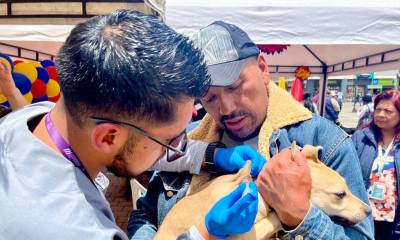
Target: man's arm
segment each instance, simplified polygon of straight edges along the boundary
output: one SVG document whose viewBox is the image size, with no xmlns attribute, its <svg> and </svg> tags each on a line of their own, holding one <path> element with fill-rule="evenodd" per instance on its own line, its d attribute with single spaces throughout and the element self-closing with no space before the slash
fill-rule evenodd
<svg viewBox="0 0 400 240">
<path fill-rule="evenodd" d="M 0 61 L 0 94 L 3 94 L 7 99 L 10 104 L 11 108 L 14 110 L 16 110 L 24 106 L 29 104 L 16 86 L 12 77 L 11 70 L 8 64 L 4 63 L 5 62 Z"/>
<path fill-rule="evenodd" d="M 205 143 L 201 141 L 193 140 L 189 140 L 186 153 L 185 155 L 172 162 L 168 162 L 165 155 L 152 166 L 150 170 L 155 170 L 169 172 L 179 172 L 188 171 L 193 174 L 200 174 L 200 169 L 211 170 L 220 170 L 224 172 L 234 172 L 242 168 L 245 164 L 247 160 L 251 160 L 251 173 L 253 177 L 257 176 L 266 162 L 264 158 L 255 150 L 248 146 L 238 146 L 230 148 L 219 148 L 222 146 Z M 209 164 L 215 165 L 215 169 L 209 166 Z M 206 162 L 204 160 L 208 158 Z M 208 154 L 205 153 L 207 150 Z"/>
<path fill-rule="evenodd" d="M 208 143 L 203 142 L 189 139 L 188 142 L 186 154 L 182 157 L 181 157 L 174 161 L 170 162 L 167 161 L 166 155 L 165 155 L 151 167 L 150 171 L 155 170 L 160 171 L 175 172 L 179 172 L 188 171 L 193 174 L 199 174 L 202 164 L 204 160 L 205 153 Z"/>
<path fill-rule="evenodd" d="M 163 190 L 161 178 L 157 175 L 153 175 L 148 186 L 147 192 L 141 197 L 137 200 L 137 209 L 133 210 L 130 215 L 128 225 L 127 227 L 129 239 L 133 240 L 137 239 L 144 240 L 151 240 L 155 235 L 157 231 L 158 227 L 157 219 L 158 215 L 158 200 L 159 196 Z"/>
<path fill-rule="evenodd" d="M 345 180 L 351 192 L 357 197 L 368 204 L 368 200 L 367 195 L 362 178 L 362 174 L 357 155 L 354 148 L 353 144 L 347 134 L 327 120 L 318 116 L 313 116 L 313 119 L 296 126 L 289 128 L 289 138 L 297 141 L 300 146 L 308 144 L 316 146 L 323 146 L 320 156 L 320 160 L 325 164 L 340 174 Z M 290 235 L 292 238 L 296 234 L 308 232 L 313 236 L 322 236 L 322 239 L 373 239 L 373 222 L 371 216 L 367 217 L 364 221 L 354 226 L 343 224 L 333 221 L 326 214 L 313 205 L 309 213 L 300 226 Z"/>
</svg>

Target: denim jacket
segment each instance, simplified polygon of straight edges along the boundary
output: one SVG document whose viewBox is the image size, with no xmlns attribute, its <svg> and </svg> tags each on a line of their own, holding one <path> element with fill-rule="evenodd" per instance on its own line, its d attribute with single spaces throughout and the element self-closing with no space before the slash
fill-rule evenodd
<svg viewBox="0 0 400 240">
<path fill-rule="evenodd" d="M 355 145 L 358 156 L 360 161 L 363 178 L 364 184 L 367 190 L 370 186 L 370 176 L 372 168 L 373 163 L 376 158 L 378 154 L 378 143 L 376 138 L 373 132 L 370 128 L 365 128 L 354 133 L 352 139 Z M 397 180 L 397 198 L 400 199 L 400 187 L 399 183 L 400 173 L 400 145 L 398 142 L 395 146 L 395 157 L 394 155 Z M 396 210 L 395 223 L 394 229 L 392 230 L 392 234 L 391 239 L 400 239 L 400 216 L 399 212 L 400 206 L 400 202 L 398 201 Z"/>
<path fill-rule="evenodd" d="M 299 146 L 303 146 L 307 144 L 323 147 L 320 158 L 325 164 L 335 170 L 346 179 L 348 186 L 352 193 L 368 204 L 367 194 L 363 183 L 360 166 L 354 146 L 348 135 L 338 128 L 331 122 L 314 114 L 311 119 L 279 129 L 273 132 L 269 142 L 271 156 L 275 155 L 281 150 L 290 146 L 291 142 L 295 139 Z M 137 201 L 138 208 L 131 213 L 128 225 L 128 235 L 130 239 L 152 239 L 165 216 L 177 201 L 183 198 L 186 194 L 192 176 L 187 173 L 176 173 L 156 172 L 153 176 L 150 182 L 147 193 Z M 287 239 L 294 239 L 297 235 L 301 235 L 306 239 L 373 239 L 373 224 L 370 216 L 355 226 L 343 225 L 335 222 L 316 206 L 312 206 L 308 214 L 301 225 L 292 232 L 287 235 Z"/>
</svg>

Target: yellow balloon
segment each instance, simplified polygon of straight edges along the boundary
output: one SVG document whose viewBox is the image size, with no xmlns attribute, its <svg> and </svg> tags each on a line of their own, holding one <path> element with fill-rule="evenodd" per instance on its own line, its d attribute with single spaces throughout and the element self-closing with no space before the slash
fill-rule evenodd
<svg viewBox="0 0 400 240">
<path fill-rule="evenodd" d="M 42 67 L 41 63 L 36 61 L 32 61 L 27 64 L 29 64 L 34 66 L 35 67 Z"/>
<path fill-rule="evenodd" d="M 0 94 L 0 103 L 3 103 L 7 101 L 7 98 L 2 94 Z"/>
<path fill-rule="evenodd" d="M 52 79 L 51 78 L 47 84 L 46 83 L 47 89 L 47 95 L 49 98 L 57 96 L 60 92 L 60 86 L 58 82 Z"/>
<path fill-rule="evenodd" d="M 9 61 L 6 61 L 8 60 L 2 57 L 0 57 L 0 61 L 6 64 L 6 66 L 7 64 L 10 70 L 11 71 L 12 71 L 12 67 Z"/>
<path fill-rule="evenodd" d="M 14 72 L 16 72 L 22 74 L 23 74 L 28 77 L 31 82 L 33 83 L 37 78 L 38 74 L 36 67 L 31 64 L 23 62 L 24 63 L 19 63 L 14 66 Z"/>
<path fill-rule="evenodd" d="M 30 103 L 32 103 L 33 97 L 32 93 L 30 92 L 28 92 L 28 93 L 24 95 L 25 99 Z"/>
</svg>

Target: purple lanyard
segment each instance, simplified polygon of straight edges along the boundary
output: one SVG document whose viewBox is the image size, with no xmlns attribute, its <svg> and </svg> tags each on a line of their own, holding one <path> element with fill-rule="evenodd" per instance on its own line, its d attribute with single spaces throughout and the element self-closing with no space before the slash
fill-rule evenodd
<svg viewBox="0 0 400 240">
<path fill-rule="evenodd" d="M 74 166 L 78 168 L 91 180 L 91 179 L 85 168 L 80 160 L 76 155 L 69 144 L 66 141 L 59 132 L 55 126 L 53 121 L 51 120 L 50 113 L 47 113 L 45 117 L 45 123 L 48 133 L 51 138 L 53 142 L 65 158 L 75 165 Z"/>
</svg>

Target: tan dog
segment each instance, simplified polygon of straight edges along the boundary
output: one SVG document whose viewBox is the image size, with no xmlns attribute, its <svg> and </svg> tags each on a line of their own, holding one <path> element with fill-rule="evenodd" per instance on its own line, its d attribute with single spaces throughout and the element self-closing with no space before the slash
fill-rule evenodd
<svg viewBox="0 0 400 240">
<path fill-rule="evenodd" d="M 210 181 L 210 177 L 206 174 L 198 177 L 194 175 L 188 195 L 178 202 L 168 213 L 158 231 L 154 239 L 174 240 L 181 234 L 193 225 L 198 225 L 203 222 L 206 214 L 217 201 L 234 190 L 244 179 L 251 179 L 250 172 L 250 161 L 248 161 L 244 167 L 236 174 L 224 175 L 216 178 Z M 370 207 L 352 194 L 348 188 L 344 179 L 337 173 L 322 163 L 318 158 L 318 152 L 320 148 L 307 145 L 301 150 L 307 159 L 311 171 L 312 185 L 311 201 L 328 215 L 339 218 L 348 223 L 353 224 L 358 223 L 368 216 L 371 211 Z M 260 194 L 259 196 L 258 213 L 253 228 L 248 232 L 244 234 L 230 237 L 229 239 L 268 239 L 277 233 L 281 228 L 281 224 L 276 214 L 267 207 Z"/>
</svg>

